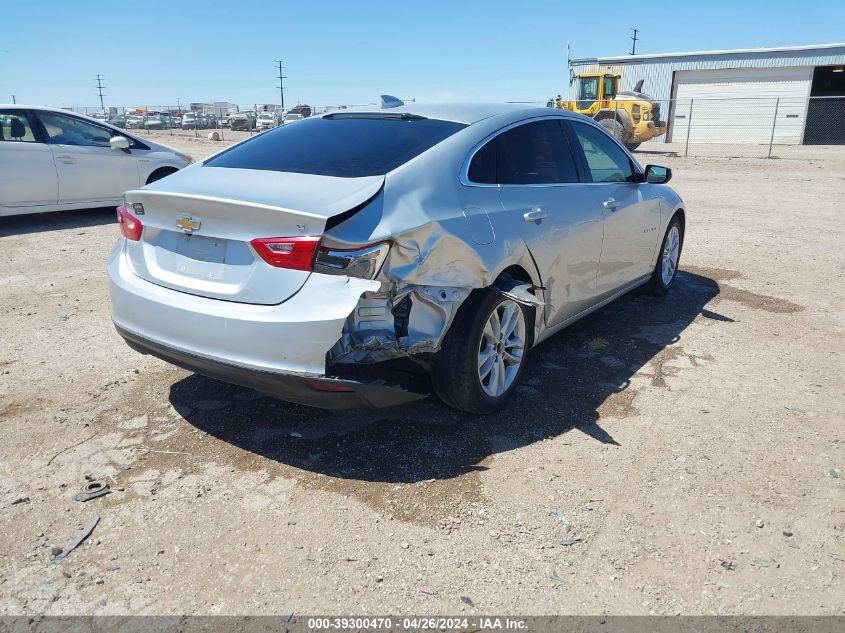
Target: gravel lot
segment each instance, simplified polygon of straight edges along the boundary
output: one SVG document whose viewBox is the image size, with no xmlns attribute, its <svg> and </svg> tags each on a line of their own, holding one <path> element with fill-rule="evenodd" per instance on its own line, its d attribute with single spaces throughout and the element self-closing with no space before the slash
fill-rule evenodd
<svg viewBox="0 0 845 633">
<path fill-rule="evenodd" d="M 431 398 L 409 406 L 379 411 L 328 412 L 285 403 L 188 373 L 129 350 L 111 327 L 104 263 L 118 233 L 111 209 L 0 219 L 0 429 L 0 614 L 330 613 L 699 614 L 845 614 L 845 438 L 843 424 L 845 299 L 842 202 L 845 189 L 844 152 L 826 160 L 683 159 L 640 154 L 640 160 L 669 164 L 688 207 L 688 234 L 676 287 L 663 300 L 637 295 L 622 299 L 541 345 L 510 409 L 484 419 L 455 413 Z M 94 516 L 101 519 L 90 538 L 66 558 L 51 563 L 51 549 L 65 546 Z M 112 494 L 83 503 L 72 499 L 89 476 L 109 482 Z M 208 140 L 180 137 L 179 147 L 201 157 L 214 149 Z"/>
</svg>

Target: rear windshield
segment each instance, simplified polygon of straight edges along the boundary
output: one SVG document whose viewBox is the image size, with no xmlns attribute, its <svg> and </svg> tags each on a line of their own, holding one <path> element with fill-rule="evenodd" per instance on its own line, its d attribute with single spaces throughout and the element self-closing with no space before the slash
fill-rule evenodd
<svg viewBox="0 0 845 633">
<path fill-rule="evenodd" d="M 343 114 L 299 121 L 296 125 L 282 126 L 231 148 L 205 162 L 207 166 L 277 171 L 341 177 L 360 177 L 386 174 L 465 127 L 463 124 L 439 120 L 391 115 L 365 115 Z"/>
</svg>

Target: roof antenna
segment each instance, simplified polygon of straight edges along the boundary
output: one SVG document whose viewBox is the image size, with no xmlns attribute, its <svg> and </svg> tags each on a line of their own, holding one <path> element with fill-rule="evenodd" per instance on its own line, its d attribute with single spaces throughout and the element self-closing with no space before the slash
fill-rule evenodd
<svg viewBox="0 0 845 633">
<path fill-rule="evenodd" d="M 396 97 L 389 95 L 380 95 L 381 107 L 383 109 L 393 108 L 403 106 L 405 105 L 403 101 Z"/>
</svg>

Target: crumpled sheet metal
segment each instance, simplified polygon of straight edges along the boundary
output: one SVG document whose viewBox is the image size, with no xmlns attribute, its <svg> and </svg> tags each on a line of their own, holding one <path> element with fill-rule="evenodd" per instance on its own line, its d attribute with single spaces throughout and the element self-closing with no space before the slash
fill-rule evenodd
<svg viewBox="0 0 845 633">
<path fill-rule="evenodd" d="M 493 287 L 503 295 L 525 305 L 536 307 L 542 307 L 546 304 L 532 292 L 532 284 L 520 281 L 504 274 L 494 283 Z"/>
<path fill-rule="evenodd" d="M 453 320 L 458 308 L 469 295 L 471 290 L 463 288 L 420 286 L 403 286 L 390 293 L 372 293 L 360 303 L 371 307 L 374 300 L 384 305 L 383 320 L 370 320 L 360 316 L 360 310 L 355 310 L 348 319 L 341 338 L 329 354 L 330 362 L 352 363 L 359 362 L 377 362 L 394 358 L 437 352 L 445 334 Z M 392 308 L 407 298 L 411 299 L 411 307 L 407 324 L 407 336 L 397 337 Z"/>
<path fill-rule="evenodd" d="M 382 274 L 390 280 L 407 284 L 446 287 L 471 288 L 480 288 L 488 286 L 492 283 L 491 274 L 488 265 L 481 259 L 474 243 L 468 242 L 464 237 L 447 232 L 440 223 L 432 222 L 413 230 L 396 236 Z"/>
<path fill-rule="evenodd" d="M 329 362 L 376 362 L 398 357 L 437 352 L 460 306 L 473 290 L 490 287 L 496 282 L 498 290 L 517 301 L 537 307 L 544 303 L 531 293 L 532 285 L 525 283 L 500 283 L 499 274 L 509 266 L 520 265 L 539 284 L 536 266 L 516 224 L 496 224 L 509 221 L 493 213 L 502 207 L 497 193 L 493 188 L 469 190 L 455 185 L 454 165 L 459 163 L 466 150 L 456 145 L 454 161 L 444 160 L 425 154 L 386 177 L 383 189 L 363 208 L 324 234 L 324 240 L 337 241 L 339 246 L 372 243 L 389 239 L 392 246 L 378 278 L 382 285 L 379 292 L 365 294 L 358 306 L 374 307 L 373 300 L 383 307 L 383 317 L 370 321 L 355 310 L 348 318 L 341 338 L 329 353 Z M 410 298 L 411 306 L 407 324 L 407 336 L 397 336 L 393 310 L 404 298 Z"/>
</svg>

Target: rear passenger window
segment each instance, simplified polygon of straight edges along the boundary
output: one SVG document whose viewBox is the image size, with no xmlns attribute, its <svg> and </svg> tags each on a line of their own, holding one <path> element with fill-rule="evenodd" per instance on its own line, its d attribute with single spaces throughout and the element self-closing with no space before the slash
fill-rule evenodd
<svg viewBox="0 0 845 633">
<path fill-rule="evenodd" d="M 579 182 L 573 156 L 560 122 L 556 120 L 542 120 L 515 127 L 495 137 L 477 152 L 470 163 L 468 177 L 471 182 L 482 184 L 495 183 L 505 185 L 534 185 L 572 183 Z"/>
<path fill-rule="evenodd" d="M 8 110 L 4 111 L 0 110 L 0 142 L 4 141 L 9 142 L 37 142 L 27 117 L 23 112 L 15 110 Z"/>
<path fill-rule="evenodd" d="M 496 171 L 496 167 L 497 139 L 494 138 L 480 149 L 477 151 L 472 160 L 468 172 L 468 177 L 471 182 L 481 184 L 497 184 Z"/>
</svg>

